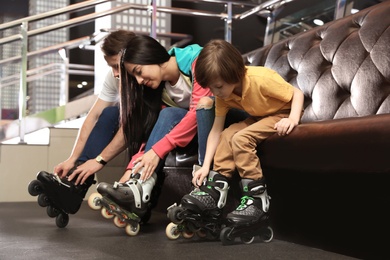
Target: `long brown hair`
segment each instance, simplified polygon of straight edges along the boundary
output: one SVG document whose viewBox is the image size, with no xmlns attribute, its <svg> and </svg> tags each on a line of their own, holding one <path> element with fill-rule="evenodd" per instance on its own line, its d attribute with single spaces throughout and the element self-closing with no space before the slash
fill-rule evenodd
<svg viewBox="0 0 390 260">
<path fill-rule="evenodd" d="M 165 48 L 161 44 L 151 37 L 142 35 L 137 35 L 130 40 L 122 53 L 120 62 L 121 96 L 121 123 L 123 127 L 125 137 L 128 145 L 129 155 L 132 156 L 138 151 L 142 143 L 147 141 L 160 112 L 162 104 L 162 92 L 165 82 L 161 82 L 157 89 L 152 89 L 143 85 L 138 84 L 136 78 L 127 72 L 123 63 L 130 63 L 142 65 L 161 64 L 169 60 L 170 56 Z"/>
</svg>

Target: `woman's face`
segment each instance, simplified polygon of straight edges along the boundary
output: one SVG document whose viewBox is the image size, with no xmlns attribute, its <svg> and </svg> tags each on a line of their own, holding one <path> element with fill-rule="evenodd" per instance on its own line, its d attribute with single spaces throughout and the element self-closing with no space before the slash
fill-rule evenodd
<svg viewBox="0 0 390 260">
<path fill-rule="evenodd" d="M 126 69 L 127 72 L 134 77 L 135 77 L 138 83 L 146 86 L 153 89 L 157 89 L 161 82 L 162 81 L 161 68 L 160 66 L 156 64 L 146 65 L 142 65 L 129 63 L 125 62 L 124 65 Z"/>
</svg>

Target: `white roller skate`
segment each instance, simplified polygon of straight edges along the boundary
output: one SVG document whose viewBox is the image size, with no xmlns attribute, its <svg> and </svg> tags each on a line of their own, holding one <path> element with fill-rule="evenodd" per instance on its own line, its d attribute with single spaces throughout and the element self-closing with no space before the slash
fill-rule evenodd
<svg viewBox="0 0 390 260">
<path fill-rule="evenodd" d="M 98 192 L 91 195 L 88 201 L 89 206 L 93 209 L 97 210 L 101 209 L 102 217 L 109 218 L 114 218 L 114 224 L 118 227 L 125 227 L 125 230 L 128 235 L 133 236 L 137 235 L 140 229 L 140 224 L 144 216 L 149 213 L 150 203 L 153 188 L 156 183 L 157 175 L 155 172 L 149 179 L 143 182 L 139 180 L 140 174 L 142 174 L 142 168 L 141 171 L 130 178 L 130 180 L 125 183 L 120 183 L 116 182 L 112 185 L 107 183 L 100 183 L 97 188 Z"/>
</svg>

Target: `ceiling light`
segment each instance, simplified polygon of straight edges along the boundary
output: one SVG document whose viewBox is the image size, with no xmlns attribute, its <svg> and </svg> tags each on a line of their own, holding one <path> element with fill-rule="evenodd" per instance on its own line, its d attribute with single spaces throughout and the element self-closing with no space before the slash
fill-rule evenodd
<svg viewBox="0 0 390 260">
<path fill-rule="evenodd" d="M 318 19 L 314 19 L 313 22 L 314 24 L 320 26 L 324 25 L 324 22 L 322 20 Z"/>
<path fill-rule="evenodd" d="M 355 13 L 359 12 L 359 10 L 354 8 L 351 9 L 351 14 L 355 14 Z"/>
</svg>

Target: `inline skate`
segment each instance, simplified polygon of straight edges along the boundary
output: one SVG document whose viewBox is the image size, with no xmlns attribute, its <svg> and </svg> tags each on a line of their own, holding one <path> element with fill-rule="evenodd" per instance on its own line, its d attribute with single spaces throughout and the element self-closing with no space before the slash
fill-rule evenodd
<svg viewBox="0 0 390 260">
<path fill-rule="evenodd" d="M 254 240 L 255 236 L 259 236 L 265 242 L 270 242 L 273 238 L 273 231 L 268 222 L 268 214 L 270 202 L 269 203 L 270 198 L 267 193 L 266 186 L 263 178 L 259 180 L 243 179 L 241 181 L 241 187 L 243 191 L 243 196 L 241 199 L 241 204 L 233 211 L 227 215 L 227 226 L 223 228 L 220 234 L 220 239 L 223 245 L 228 245 L 234 243 L 235 238 L 239 237 L 244 244 L 251 244 Z"/>
<path fill-rule="evenodd" d="M 90 186 L 95 183 L 94 176 L 89 177 L 84 184 L 78 185 L 74 185 L 75 179 L 68 181 L 68 177 L 77 166 L 69 172 L 68 176 L 61 178 L 58 175 L 49 173 L 45 171 L 38 171 L 37 178 L 29 183 L 28 188 L 29 195 L 38 196 L 37 200 L 39 205 L 42 207 L 47 207 L 47 213 L 49 217 L 56 218 L 56 223 L 57 227 L 62 228 L 66 227 L 69 221 L 69 214 L 74 214 L 78 211 L 85 196 Z"/>
<path fill-rule="evenodd" d="M 211 170 L 207 179 L 200 188 L 195 188 L 191 193 L 184 196 L 183 197 L 179 206 L 176 203 L 169 207 L 167 215 L 172 222 L 166 227 L 166 234 L 169 239 L 176 239 L 181 235 L 186 238 L 192 238 L 196 234 L 200 237 L 212 240 L 218 239 L 220 231 L 223 225 L 222 220 L 222 210 L 226 203 L 227 194 L 229 188 L 227 179 L 223 176 Z M 194 173 L 200 166 L 194 165 Z"/>
<path fill-rule="evenodd" d="M 140 222 L 146 222 L 150 217 L 152 204 L 153 204 L 151 200 L 153 187 L 155 186 L 157 179 L 157 174 L 155 173 L 148 179 L 142 182 L 139 179 L 142 173 L 142 169 L 141 172 L 131 176 L 130 180 L 124 183 L 120 183 L 116 182 L 112 185 L 107 183 L 99 183 L 97 189 L 98 193 L 92 193 L 88 200 L 88 204 L 92 209 L 97 210 L 101 209 L 101 213 L 103 217 L 109 219 L 113 218 L 114 223 L 117 227 L 124 228 L 126 232 L 129 236 L 133 236 L 137 235 L 140 229 Z"/>
</svg>

